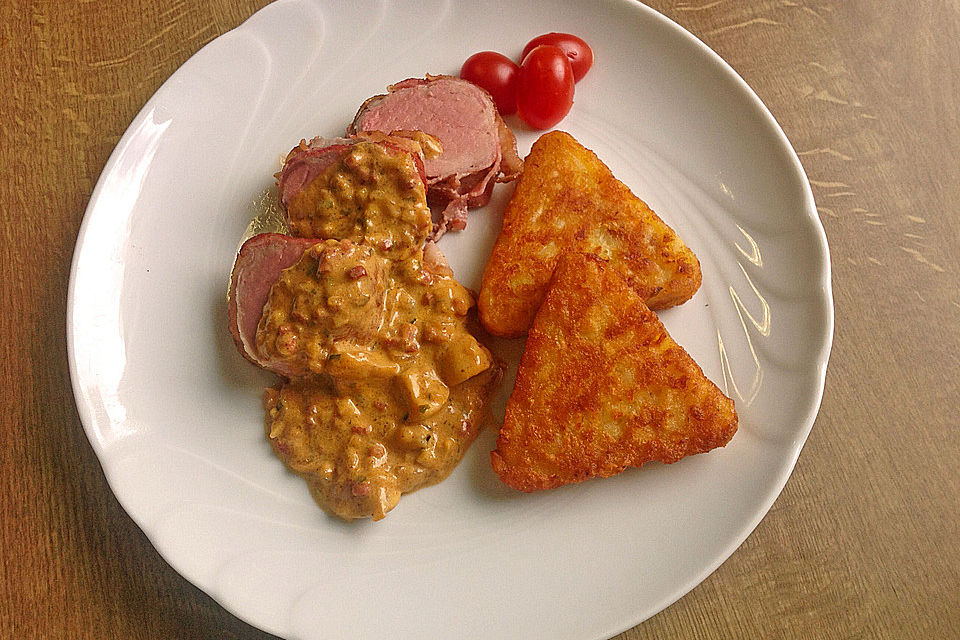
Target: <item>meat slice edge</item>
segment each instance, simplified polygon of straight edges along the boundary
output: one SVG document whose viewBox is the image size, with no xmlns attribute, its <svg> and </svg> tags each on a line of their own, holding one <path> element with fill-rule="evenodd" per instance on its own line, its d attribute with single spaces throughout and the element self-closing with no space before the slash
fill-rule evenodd
<svg viewBox="0 0 960 640">
<path fill-rule="evenodd" d="M 275 370 L 257 356 L 256 341 L 257 329 L 272 286 L 280 277 L 282 271 L 296 263 L 306 250 L 321 240 L 298 238 L 275 233 L 254 235 L 241 246 L 232 271 L 228 296 L 228 318 L 230 330 L 237 348 L 246 359 L 265 369 Z"/>
<path fill-rule="evenodd" d="M 489 201 L 495 182 L 507 182 L 516 178 L 522 170 L 522 161 L 517 152 L 515 136 L 500 116 L 489 94 L 478 86 L 455 76 L 428 76 L 424 79 L 411 78 L 388 87 L 389 93 L 368 98 L 361 106 L 346 133 L 350 134 L 372 130 L 389 132 L 396 129 L 419 130 L 436 137 L 444 148 L 440 157 L 424 160 L 429 201 L 442 209 L 440 219 L 436 222 L 432 237 L 435 241 L 448 229 L 458 230 L 466 227 L 466 209 L 482 206 Z"/>
<path fill-rule="evenodd" d="M 282 271 L 294 265 L 310 247 L 318 244 L 322 240 L 300 238 L 274 233 L 264 233 L 251 237 L 240 248 L 232 271 L 228 293 L 228 321 L 231 334 L 240 354 L 255 365 L 282 375 L 287 375 L 286 371 L 276 363 L 267 362 L 258 357 L 256 342 L 257 330 L 272 287 L 280 278 Z M 423 267 L 434 274 L 449 276 L 453 275 L 445 256 L 436 244 L 428 240 L 423 247 Z"/>
<path fill-rule="evenodd" d="M 377 132 L 370 134 L 363 132 L 350 137 L 325 138 L 318 136 L 309 141 L 303 140 L 287 154 L 281 169 L 276 175 L 280 205 L 285 209 L 293 198 L 305 188 L 330 165 L 338 161 L 351 146 L 361 142 L 375 142 L 393 151 L 409 154 L 412 158 L 422 181 L 427 185 L 424 167 L 424 155 L 434 155 L 440 152 L 436 141 L 413 131 L 394 131 L 386 135 Z"/>
</svg>

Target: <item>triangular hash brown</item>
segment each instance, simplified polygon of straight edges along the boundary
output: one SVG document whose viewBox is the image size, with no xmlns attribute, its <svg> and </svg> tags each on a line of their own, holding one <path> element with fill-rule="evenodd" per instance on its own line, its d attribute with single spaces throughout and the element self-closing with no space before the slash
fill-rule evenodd
<svg viewBox="0 0 960 640">
<path fill-rule="evenodd" d="M 532 325 L 491 463 L 505 484 L 524 491 L 534 491 L 619 473 L 628 466 L 637 467 L 654 460 L 668 463 L 727 444 L 738 428 L 734 404 L 703 373 L 700 367 L 668 334 L 663 325 L 635 291 L 601 258 L 576 252 L 564 253 Z"/>
<path fill-rule="evenodd" d="M 526 332 L 543 298 L 560 254 L 567 249 L 575 248 L 610 260 L 630 285 L 635 288 L 650 308 L 661 309 L 679 304 L 690 298 L 700 286 L 701 276 L 699 261 L 673 230 L 611 173 L 593 152 L 581 145 L 567 133 L 555 131 L 543 135 L 534 144 L 525 162 L 524 171 L 503 216 L 503 226 L 486 267 L 478 300 L 478 306 L 482 322 L 491 333 L 503 336 L 519 336 Z"/>
</svg>

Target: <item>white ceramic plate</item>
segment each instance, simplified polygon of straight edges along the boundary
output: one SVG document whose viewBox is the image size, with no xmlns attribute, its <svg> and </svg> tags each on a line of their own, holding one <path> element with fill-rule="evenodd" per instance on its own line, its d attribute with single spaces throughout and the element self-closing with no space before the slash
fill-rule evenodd
<svg viewBox="0 0 960 640">
<path fill-rule="evenodd" d="M 783 133 L 760 101 L 730 68 L 690 34 L 645 6 L 623 2 L 442 3 L 346 3 L 281 0 L 205 47 L 170 78 L 140 112 L 108 161 L 87 209 L 74 257 L 67 324 L 73 386 L 82 421 L 116 497 L 173 567 L 239 617 L 275 634 L 299 638 L 393 637 L 600 638 L 611 636 L 653 615 L 699 583 L 736 549 L 768 510 L 788 478 L 819 407 L 833 324 L 827 245 L 804 173 Z M 327 516 L 311 501 L 305 485 L 274 457 L 262 433 L 261 393 L 273 380 L 237 355 L 226 328 L 225 287 L 237 244 L 283 155 L 300 137 L 341 134 L 361 102 L 401 78 L 456 70 L 469 53 L 490 48 L 515 56 L 529 37 L 552 30 L 577 32 L 595 47 L 596 65 L 577 87 L 574 109 L 561 125 L 600 157 L 676 229 L 702 259 L 704 286 L 689 303 L 660 314 L 669 331 L 737 403 L 741 427 L 728 447 L 669 466 L 654 464 L 613 478 L 522 496 L 500 485 L 487 461 L 496 434 L 485 432 L 447 482 L 407 496 L 383 522 L 342 523 Z M 461 281 L 476 288 L 511 187 L 500 186 L 491 205 L 471 215 L 467 231 L 446 236 L 441 243 Z M 537 134 L 512 121 L 524 155 Z"/>
</svg>

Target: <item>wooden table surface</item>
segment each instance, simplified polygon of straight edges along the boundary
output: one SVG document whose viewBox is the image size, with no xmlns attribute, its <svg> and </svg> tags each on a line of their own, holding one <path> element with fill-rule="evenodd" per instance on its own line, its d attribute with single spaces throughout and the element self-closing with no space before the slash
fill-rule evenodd
<svg viewBox="0 0 960 640">
<path fill-rule="evenodd" d="M 797 151 L 811 182 L 832 253 L 837 328 L 821 412 L 790 481 L 768 515 L 737 552 L 697 589 L 621 638 L 960 638 L 960 224 L 960 3 L 956 0 L 693 0 L 685 3 L 659 0 L 649 3 L 694 33 L 732 65 L 769 107 Z M 234 617 L 168 567 L 114 498 L 80 424 L 72 396 L 65 354 L 66 291 L 72 251 L 88 198 L 109 154 L 140 107 L 170 74 L 205 43 L 242 22 L 265 2 L 261 0 L 91 1 L 69 2 L 10 0 L 0 4 L 0 178 L 2 294 L 0 361 L 3 389 L 0 459 L 0 637 L 85 638 L 269 638 Z"/>
</svg>

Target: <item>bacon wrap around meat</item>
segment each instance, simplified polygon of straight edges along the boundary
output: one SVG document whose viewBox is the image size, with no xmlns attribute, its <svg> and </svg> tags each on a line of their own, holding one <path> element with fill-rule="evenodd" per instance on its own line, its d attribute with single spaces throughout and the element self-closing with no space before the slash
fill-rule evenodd
<svg viewBox="0 0 960 640">
<path fill-rule="evenodd" d="M 501 118 L 490 95 L 473 83 L 451 76 L 428 76 L 424 79 L 411 78 L 388 87 L 389 93 L 372 97 L 364 102 L 347 131 L 349 135 L 364 131 L 420 130 L 438 139 L 444 151 L 437 157 L 424 159 L 429 202 L 443 207 L 441 218 L 435 225 L 432 237 L 435 241 L 448 229 L 460 230 L 466 226 L 466 208 L 482 206 L 488 202 L 495 182 L 513 181 L 522 172 L 522 161 L 517 153 L 516 140 L 513 133 Z"/>
</svg>

